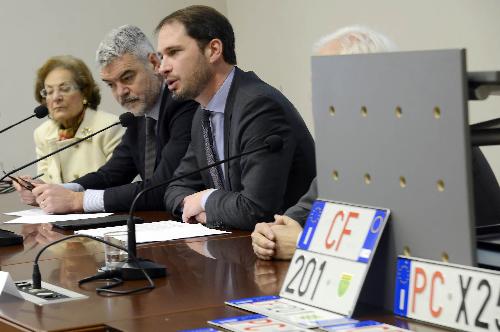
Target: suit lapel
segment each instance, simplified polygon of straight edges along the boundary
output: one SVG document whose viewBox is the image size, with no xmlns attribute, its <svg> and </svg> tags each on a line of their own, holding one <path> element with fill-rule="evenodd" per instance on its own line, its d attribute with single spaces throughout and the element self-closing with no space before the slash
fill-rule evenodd
<svg viewBox="0 0 500 332">
<path fill-rule="evenodd" d="M 95 123 L 94 118 L 95 113 L 90 113 L 93 112 L 98 112 L 96 111 L 87 109 L 85 112 L 84 117 L 74 137 L 78 139 L 80 139 L 91 134 L 95 131 L 102 129 L 103 128 L 94 128 Z M 93 139 L 91 138 L 87 140 L 91 141 Z"/>
<path fill-rule="evenodd" d="M 170 123 L 169 114 L 170 107 L 169 107 L 171 99 L 170 92 L 166 86 L 162 92 L 159 111 L 156 131 L 156 160 L 155 165 L 158 165 L 159 161 L 161 157 L 162 150 L 165 142 L 167 142 L 170 136 L 169 127 L 164 125 Z M 144 122 L 144 132 L 141 128 L 140 132 L 145 135 L 145 120 Z"/>
<path fill-rule="evenodd" d="M 169 109 L 168 109 L 170 98 L 170 92 L 166 86 L 162 94 L 159 111 L 159 116 L 157 124 L 157 140 L 158 142 L 157 147 L 162 146 L 161 142 L 165 142 L 167 137 L 169 137 L 168 127 L 161 126 L 164 123 L 170 123 L 170 121 L 164 119 L 170 115 L 168 113 Z M 159 153 L 157 149 L 157 157 Z"/>
<path fill-rule="evenodd" d="M 231 123 L 233 110 L 236 97 L 240 81 L 244 72 L 236 66 L 235 71 L 233 79 L 228 95 L 225 107 L 224 114 L 224 157 L 225 159 L 229 158 L 230 154 L 231 128 Z M 224 184 L 226 190 L 232 190 L 231 181 L 230 162 L 226 162 L 224 165 L 224 171 L 225 175 Z"/>
</svg>

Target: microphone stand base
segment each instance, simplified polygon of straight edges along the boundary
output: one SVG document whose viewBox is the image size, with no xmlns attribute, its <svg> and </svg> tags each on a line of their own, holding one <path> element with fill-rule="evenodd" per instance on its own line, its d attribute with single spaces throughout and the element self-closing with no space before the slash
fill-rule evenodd
<svg viewBox="0 0 500 332">
<path fill-rule="evenodd" d="M 141 280 L 146 279 L 142 269 L 144 269 L 150 278 L 160 278 L 166 276 L 166 268 L 165 266 L 146 259 L 137 258 L 135 261 L 128 261 L 119 267 L 120 277 L 123 280 Z"/>
</svg>

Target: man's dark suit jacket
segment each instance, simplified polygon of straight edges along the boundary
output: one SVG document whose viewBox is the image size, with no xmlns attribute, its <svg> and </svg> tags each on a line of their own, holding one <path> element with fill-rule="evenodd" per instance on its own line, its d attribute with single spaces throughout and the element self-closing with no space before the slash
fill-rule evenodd
<svg viewBox="0 0 500 332">
<path fill-rule="evenodd" d="M 500 222 L 500 189 L 496 178 L 488 162 L 481 151 L 478 147 L 472 147 L 471 156 L 473 176 L 473 183 L 476 226 L 495 224 Z M 317 179 L 315 178 L 312 182 L 310 187 L 306 194 L 304 194 L 296 204 L 288 209 L 285 214 L 299 223 L 304 226 L 310 211 L 314 202 L 318 197 Z M 392 209 L 396 211 L 397 207 L 390 207 Z"/>
<path fill-rule="evenodd" d="M 472 164 L 475 213 L 476 226 L 495 224 L 500 223 L 500 190 L 498 182 L 488 162 L 478 147 L 472 147 Z"/>
<path fill-rule="evenodd" d="M 281 213 L 296 202 L 307 190 L 316 172 L 313 139 L 303 120 L 295 108 L 279 91 L 260 80 L 253 72 L 244 72 L 236 67 L 224 112 L 224 159 L 261 146 L 265 138 L 271 135 L 279 135 L 283 140 L 283 149 L 277 152 L 261 151 L 224 164 L 225 180 L 224 189 L 213 192 L 206 201 L 205 209 L 208 227 L 223 227 L 247 230 L 253 230 L 256 223 L 265 220 L 271 220 L 275 213 Z M 165 192 L 165 204 L 167 209 L 179 215 L 184 197 L 193 193 L 214 187 L 208 171 L 173 182 Z M 201 112 L 195 112 L 191 133 L 192 141 L 174 176 L 185 174 L 207 165 L 201 126 Z"/>
<path fill-rule="evenodd" d="M 90 173 L 74 181 L 87 189 L 99 189 L 104 190 L 104 199 L 105 211 L 109 212 L 118 211 L 128 211 L 135 196 L 143 189 L 171 178 L 180 161 L 185 153 L 190 141 L 190 131 L 192 119 L 199 104 L 192 101 L 182 102 L 173 100 L 169 91 L 166 87 L 161 98 L 159 118 L 157 124 L 157 156 L 155 170 L 152 178 L 144 181 L 130 183 L 138 174 L 144 179 L 145 165 L 145 116 L 136 117 L 134 122 L 127 128 L 120 144 L 116 147 L 110 160 L 95 172 Z M 135 207 L 139 210 L 164 210 L 163 199 L 164 187 L 145 193 Z"/>
<path fill-rule="evenodd" d="M 318 193 L 317 178 L 314 178 L 312 181 L 308 191 L 301 197 L 297 203 L 285 211 L 284 215 L 288 216 L 296 221 L 303 227 L 304 227 L 315 200 L 318 199 Z"/>
</svg>

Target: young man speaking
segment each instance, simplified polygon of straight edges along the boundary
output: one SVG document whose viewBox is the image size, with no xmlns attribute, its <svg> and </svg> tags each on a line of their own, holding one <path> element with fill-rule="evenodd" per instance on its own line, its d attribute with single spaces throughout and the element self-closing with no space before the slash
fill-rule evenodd
<svg viewBox="0 0 500 332">
<path fill-rule="evenodd" d="M 174 176 L 186 174 L 215 161 L 227 158 L 261 146 L 269 135 L 279 135 L 283 141 L 283 148 L 276 152 L 263 150 L 174 182 L 167 189 L 165 195 L 166 208 L 178 215 L 186 222 L 199 222 L 211 227 L 220 227 L 253 230 L 257 221 L 270 219 L 275 213 L 281 213 L 297 201 L 307 189 L 315 174 L 315 161 L 313 140 L 302 118 L 292 104 L 276 89 L 263 82 L 252 72 L 245 72 L 236 67 L 235 40 L 232 26 L 224 16 L 212 8 L 204 6 L 192 6 L 177 11 L 164 18 L 157 27 L 159 51 L 163 57 L 159 69 L 175 99 L 182 100 L 193 99 L 201 105 L 193 119 L 190 145 Z"/>
</svg>

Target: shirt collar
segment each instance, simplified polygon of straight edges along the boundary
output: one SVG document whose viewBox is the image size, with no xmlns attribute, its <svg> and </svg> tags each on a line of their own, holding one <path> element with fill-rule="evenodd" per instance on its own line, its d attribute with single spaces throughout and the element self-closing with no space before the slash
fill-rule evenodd
<svg viewBox="0 0 500 332">
<path fill-rule="evenodd" d="M 216 93 L 212 98 L 207 105 L 205 109 L 206 109 L 212 112 L 223 113 L 225 108 L 226 103 L 229 92 L 234 76 L 235 70 L 235 66 L 230 72 L 221 86 Z"/>
</svg>

